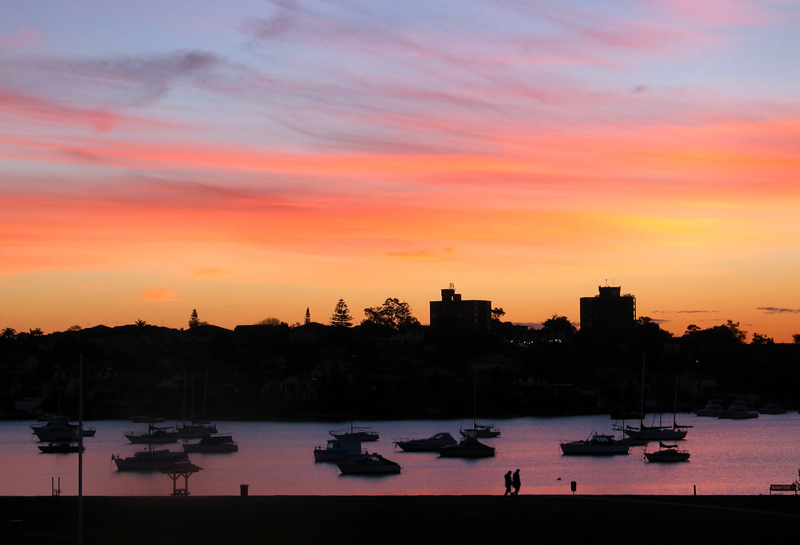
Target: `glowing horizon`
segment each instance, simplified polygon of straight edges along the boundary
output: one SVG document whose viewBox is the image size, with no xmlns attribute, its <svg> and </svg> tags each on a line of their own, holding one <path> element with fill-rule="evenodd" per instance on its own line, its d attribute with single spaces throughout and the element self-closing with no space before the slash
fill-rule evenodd
<svg viewBox="0 0 800 545">
<path fill-rule="evenodd" d="M 67 4 L 47 0 L 5 7 L 0 22 L 0 230 L 1 329 L 60 331 L 75 325 L 121 325 L 141 319 L 158 326 L 185 327 L 193 308 L 203 321 L 229 328 L 274 316 L 289 323 L 302 322 L 308 307 L 314 321 L 327 323 L 340 296 L 358 323 L 365 309 L 394 296 L 409 303 L 422 323 L 428 322 L 428 305 L 451 282 L 465 299 L 491 300 L 514 323 L 538 323 L 557 313 L 579 322 L 578 302 L 608 281 L 637 297 L 637 315 L 651 317 L 676 336 L 692 324 L 705 328 L 733 320 L 744 330 L 788 343 L 800 330 L 800 223 L 800 82 L 796 57 L 800 6 L 780 1 L 715 0 L 700 7 L 684 0 L 651 3 L 570 1 L 556 4 L 507 0 L 422 3 L 291 1 L 217 3 L 198 0 L 124 5 L 84 0 Z"/>
</svg>

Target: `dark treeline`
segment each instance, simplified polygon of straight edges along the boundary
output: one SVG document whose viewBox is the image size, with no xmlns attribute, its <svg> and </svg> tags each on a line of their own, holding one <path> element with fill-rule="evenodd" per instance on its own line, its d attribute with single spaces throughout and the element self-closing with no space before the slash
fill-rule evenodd
<svg viewBox="0 0 800 545">
<path fill-rule="evenodd" d="M 0 339 L 0 410 L 6 418 L 27 418 L 44 412 L 77 414 L 79 360 L 84 368 L 84 414 L 86 419 L 124 418 L 149 413 L 175 420 L 184 418 L 235 419 L 292 419 L 473 418 L 473 392 L 477 392 L 477 417 L 486 418 L 537 415 L 637 412 L 644 396 L 645 412 L 672 411 L 677 391 L 678 410 L 689 410 L 705 404 L 710 398 L 743 399 L 754 405 L 771 402 L 797 409 L 796 385 L 800 376 L 800 344 L 746 343 L 736 323 L 704 329 L 692 327 L 681 337 L 674 337 L 647 318 L 640 318 L 623 334 L 588 335 L 576 330 L 565 317 L 554 316 L 539 330 L 496 320 L 484 331 L 436 330 L 412 320 L 399 326 L 367 321 L 355 327 L 308 323 L 292 326 L 273 320 L 232 330 L 198 322 L 183 331 L 141 323 L 110 328 L 103 326 L 46 334 L 3 335 Z"/>
</svg>

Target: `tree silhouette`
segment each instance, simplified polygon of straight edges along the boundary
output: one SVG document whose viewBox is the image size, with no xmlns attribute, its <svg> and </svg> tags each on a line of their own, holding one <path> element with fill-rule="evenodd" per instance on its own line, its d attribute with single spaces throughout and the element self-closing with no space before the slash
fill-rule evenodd
<svg viewBox="0 0 800 545">
<path fill-rule="evenodd" d="M 397 298 L 387 298 L 383 305 L 364 309 L 366 318 L 362 321 L 362 325 L 366 325 L 371 324 L 384 326 L 393 329 L 400 329 L 412 326 L 419 325 L 419 321 L 412 315 L 411 307 L 408 303 L 399 301 Z"/>
<path fill-rule="evenodd" d="M 751 344 L 758 345 L 770 344 L 774 344 L 774 340 L 768 336 L 757 333 L 753 333 Z"/>
<path fill-rule="evenodd" d="M 198 316 L 197 310 L 193 308 L 188 324 L 189 328 L 195 328 L 201 325 Z"/>
<path fill-rule="evenodd" d="M 739 322 L 734 322 L 731 320 L 727 320 L 727 323 L 723 326 L 719 326 L 725 328 L 729 330 L 732 336 L 741 344 L 745 343 L 747 334 L 745 331 L 741 330 L 739 326 Z"/>
<path fill-rule="evenodd" d="M 543 327 L 542 332 L 547 336 L 554 339 L 565 339 L 576 333 L 576 329 L 575 327 L 566 316 L 560 316 L 554 313 L 552 317 L 542 322 Z"/>
<path fill-rule="evenodd" d="M 337 327 L 352 327 L 352 316 L 349 314 L 349 310 L 343 298 L 340 298 L 336 305 L 334 312 L 331 317 L 330 324 Z"/>
<path fill-rule="evenodd" d="M 311 322 L 311 317 L 309 308 L 307 307 L 304 320 L 304 324 L 310 324 Z"/>
<path fill-rule="evenodd" d="M 267 325 L 272 326 L 287 325 L 279 319 L 275 317 L 269 317 L 267 318 L 262 320 L 256 323 L 256 325 Z"/>
</svg>

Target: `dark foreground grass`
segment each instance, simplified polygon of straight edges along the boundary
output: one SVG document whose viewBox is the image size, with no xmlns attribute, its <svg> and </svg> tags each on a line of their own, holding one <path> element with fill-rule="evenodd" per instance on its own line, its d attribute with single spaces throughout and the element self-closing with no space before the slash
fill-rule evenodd
<svg viewBox="0 0 800 545">
<path fill-rule="evenodd" d="M 791 495 L 773 496 L 514 496 L 346 496 L 338 497 L 304 496 L 198 497 L 84 497 L 83 544 L 155 545 L 303 544 L 357 544 L 498 543 L 510 541 L 532 543 L 586 543 L 701 544 L 784 541 L 793 540 L 800 528 L 800 497 Z M 0 497 L 0 544 L 44 544 L 77 543 L 77 497 Z"/>
</svg>

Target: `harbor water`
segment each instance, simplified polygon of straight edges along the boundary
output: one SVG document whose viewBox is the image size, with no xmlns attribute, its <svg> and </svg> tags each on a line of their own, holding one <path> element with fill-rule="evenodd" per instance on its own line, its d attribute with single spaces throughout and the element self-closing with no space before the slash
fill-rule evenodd
<svg viewBox="0 0 800 545">
<path fill-rule="evenodd" d="M 577 494 L 692 495 L 748 495 L 769 494 L 769 484 L 795 482 L 800 466 L 800 414 L 794 411 L 781 415 L 765 415 L 749 420 L 722 420 L 679 413 L 677 423 L 691 426 L 686 439 L 676 443 L 691 454 L 690 462 L 672 464 L 646 463 L 642 452 L 659 448 L 656 442 L 644 447 L 631 447 L 628 456 L 563 456 L 559 442 L 588 438 L 592 432 L 613 433 L 614 422 L 606 415 L 548 418 L 520 418 L 492 421 L 503 432 L 499 438 L 484 440 L 496 447 L 496 457 L 471 460 L 442 458 L 435 453 L 405 453 L 396 448 L 392 440 L 426 437 L 438 432 L 448 432 L 459 439 L 458 429 L 472 424 L 469 420 L 419 420 L 356 422 L 358 426 L 369 426 L 380 433 L 380 440 L 362 445 L 402 465 L 401 474 L 381 477 L 342 476 L 334 463 L 314 463 L 313 448 L 326 445 L 330 430 L 345 428 L 351 423 L 263 422 L 217 422 L 218 432 L 232 435 L 240 450 L 230 454 L 191 454 L 190 461 L 203 469 L 189 479 L 190 495 L 237 496 L 245 483 L 250 495 L 487 495 L 504 493 L 503 477 L 507 470 L 521 469 L 523 494 L 571 494 L 570 482 L 577 483 Z M 0 421 L 0 496 L 50 496 L 53 483 L 60 483 L 61 495 L 78 495 L 78 454 L 40 454 L 29 421 Z M 166 496 L 172 492 L 172 479 L 160 473 L 118 472 L 111 455 L 131 456 L 144 446 L 130 444 L 123 434 L 132 430 L 144 431 L 147 426 L 126 421 L 85 422 L 85 427 L 96 427 L 96 435 L 85 439 L 83 462 L 83 494 L 90 496 Z M 181 450 L 180 444 L 166 445 L 166 449 Z M 671 423 L 672 414 L 663 417 Z"/>
</svg>

